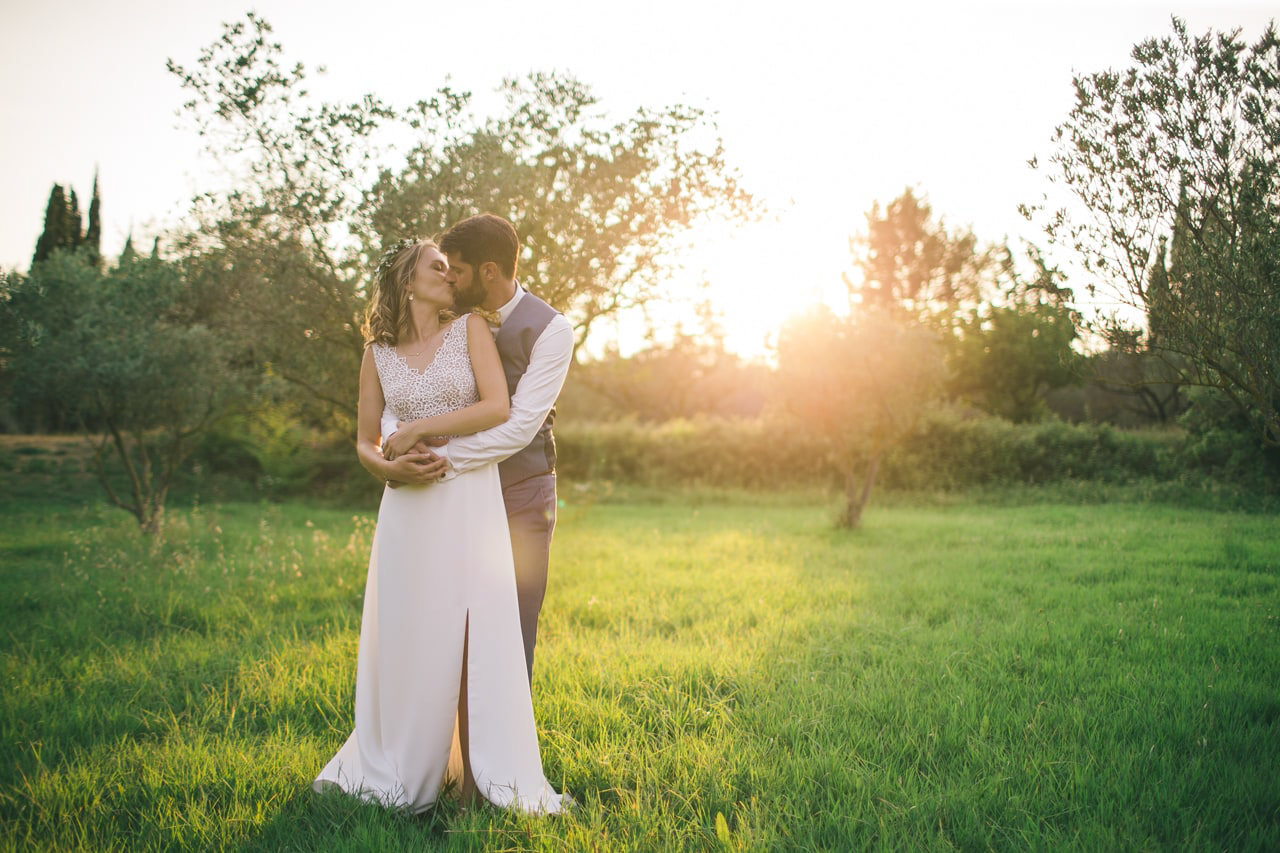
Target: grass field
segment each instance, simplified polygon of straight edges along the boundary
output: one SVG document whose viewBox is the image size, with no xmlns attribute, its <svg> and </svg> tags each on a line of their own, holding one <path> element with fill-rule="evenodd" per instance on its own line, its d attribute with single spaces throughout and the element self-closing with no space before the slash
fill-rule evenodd
<svg viewBox="0 0 1280 853">
<path fill-rule="evenodd" d="M 405 849 L 1146 849 L 1264 850 L 1280 848 L 1280 518 L 1136 504 L 994 506 L 962 499 L 872 506 L 857 534 L 831 529 L 832 506 L 804 498 L 590 502 L 566 487 L 540 637 L 535 699 L 547 776 L 584 803 L 575 815 L 539 820 L 481 808 L 462 815 L 448 802 L 417 818 L 310 791 L 309 782 L 350 730 L 361 598 L 373 517 L 300 505 L 221 504 L 175 510 L 163 545 L 149 546 L 123 512 L 36 497 L 4 503 L 0 531 L 0 614 L 4 627 L 0 813 L 2 849 L 394 850 Z"/>
</svg>

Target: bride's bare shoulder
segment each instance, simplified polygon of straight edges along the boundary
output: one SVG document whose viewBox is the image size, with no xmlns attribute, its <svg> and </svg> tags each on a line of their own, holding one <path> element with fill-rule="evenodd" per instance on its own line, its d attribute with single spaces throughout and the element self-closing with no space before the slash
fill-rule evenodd
<svg viewBox="0 0 1280 853">
<path fill-rule="evenodd" d="M 370 375 L 377 376 L 376 354 L 374 348 L 380 345 L 376 343 L 371 343 L 364 348 L 361 363 L 360 374 L 362 379 Z"/>
</svg>

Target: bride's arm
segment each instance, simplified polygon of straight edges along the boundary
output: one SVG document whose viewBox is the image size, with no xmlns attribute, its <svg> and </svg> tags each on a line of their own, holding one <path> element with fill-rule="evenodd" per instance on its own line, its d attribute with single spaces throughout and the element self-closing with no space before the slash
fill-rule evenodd
<svg viewBox="0 0 1280 853">
<path fill-rule="evenodd" d="M 506 382 L 496 344 L 485 320 L 474 313 L 464 317 L 467 324 L 468 346 L 472 369 L 475 376 L 479 402 L 458 410 L 410 422 L 400 427 L 388 440 L 392 453 L 407 452 L 420 440 L 430 436 L 465 435 L 493 427 L 506 421 L 509 414 L 510 404 Z M 381 434 L 380 422 L 373 427 Z"/>
<path fill-rule="evenodd" d="M 444 471 L 443 461 L 421 453 L 410 453 L 398 457 L 393 461 L 385 460 L 379 446 L 381 435 L 380 417 L 385 403 L 371 348 L 365 348 L 360 371 L 356 447 L 358 457 L 363 467 L 379 480 L 418 484 L 434 482 Z"/>
</svg>

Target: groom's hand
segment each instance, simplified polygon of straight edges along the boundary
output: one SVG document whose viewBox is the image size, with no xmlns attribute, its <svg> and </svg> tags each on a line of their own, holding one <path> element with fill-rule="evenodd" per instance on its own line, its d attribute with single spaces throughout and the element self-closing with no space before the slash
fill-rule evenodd
<svg viewBox="0 0 1280 853">
<path fill-rule="evenodd" d="M 440 447 L 447 443 L 448 437 L 434 436 L 421 439 L 404 454 L 397 454 L 392 447 L 390 440 L 384 441 L 382 449 L 384 457 L 390 461 L 415 457 L 412 465 L 408 468 L 410 479 L 402 479 L 398 477 L 387 478 L 387 485 L 393 489 L 405 484 L 426 484 L 436 482 L 443 478 L 448 469 L 448 462 L 432 451 L 430 447 Z M 404 427 L 405 423 L 397 420 L 397 432 L 392 434 L 392 439 Z"/>
</svg>

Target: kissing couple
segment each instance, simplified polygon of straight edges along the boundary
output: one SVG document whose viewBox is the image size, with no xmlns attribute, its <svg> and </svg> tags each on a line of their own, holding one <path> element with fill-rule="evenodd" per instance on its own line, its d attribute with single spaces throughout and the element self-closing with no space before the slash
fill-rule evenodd
<svg viewBox="0 0 1280 853">
<path fill-rule="evenodd" d="M 483 213 L 455 224 L 438 240 L 404 240 L 382 254 L 363 329 L 366 346 L 360 370 L 356 448 L 361 464 L 385 483 L 369 560 L 357 663 L 354 730 L 312 783 L 316 791 L 335 788 L 392 807 L 421 811 L 434 804 L 447 782 L 457 785 L 464 805 L 481 798 L 498 806 L 538 813 L 558 813 L 574 804 L 569 794 L 557 794 L 543 774 L 531 694 L 538 619 L 545 591 L 556 510 L 554 407 L 572 359 L 574 335 L 567 318 L 518 283 L 519 238 L 510 221 Z"/>
</svg>

